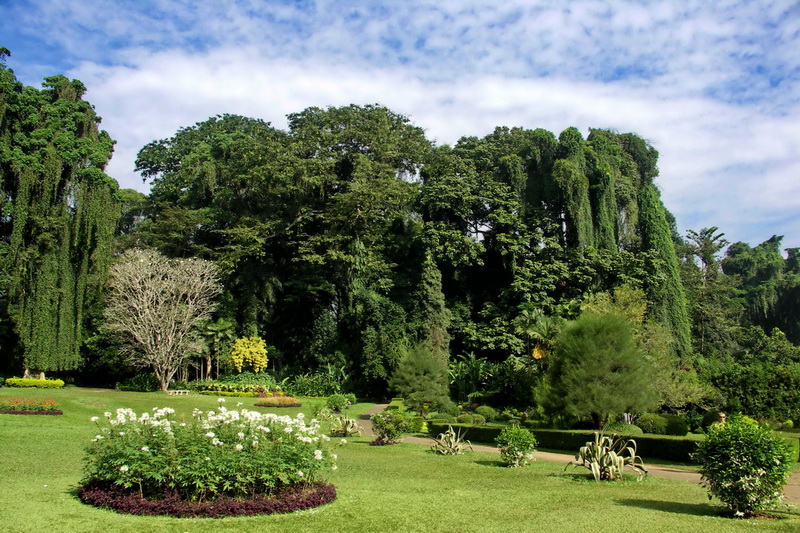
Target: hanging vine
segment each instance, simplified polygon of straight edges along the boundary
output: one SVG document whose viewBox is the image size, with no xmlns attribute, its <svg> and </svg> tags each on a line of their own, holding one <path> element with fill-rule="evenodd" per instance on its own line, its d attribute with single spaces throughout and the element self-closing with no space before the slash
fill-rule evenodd
<svg viewBox="0 0 800 533">
<path fill-rule="evenodd" d="M 46 78 L 42 90 L 22 86 L 4 64 L 0 64 L 0 179 L 3 189 L 3 242 L 9 246 L 3 269 L 8 278 L 8 311 L 18 337 L 23 365 L 29 371 L 69 370 L 78 367 L 84 304 L 88 288 L 102 279 L 111 256 L 111 239 L 119 214 L 116 198 L 117 183 L 102 171 L 112 153 L 113 142 L 105 131 L 98 130 L 99 119 L 90 104 L 82 99 L 86 88 L 78 81 L 59 76 Z"/>
</svg>

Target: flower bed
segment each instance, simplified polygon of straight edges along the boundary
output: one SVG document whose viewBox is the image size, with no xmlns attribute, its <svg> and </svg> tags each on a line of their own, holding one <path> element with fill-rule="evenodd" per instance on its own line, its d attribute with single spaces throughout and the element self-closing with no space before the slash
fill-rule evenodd
<svg viewBox="0 0 800 533">
<path fill-rule="evenodd" d="M 171 417 L 173 409 L 163 408 L 139 415 L 129 409 L 118 409 L 115 416 L 107 412 L 105 424 L 94 417 L 101 430 L 89 445 L 86 471 L 81 492 L 84 502 L 126 512 L 145 514 L 171 514 L 177 516 L 221 516 L 267 512 L 285 512 L 325 503 L 336 497 L 334 489 L 318 483 L 323 471 L 335 468 L 335 456 L 329 450 L 329 438 L 319 432 L 320 426 L 314 419 L 307 425 L 302 414 L 294 418 L 245 410 L 228 410 L 221 405 L 219 410 L 205 412 L 195 409 L 191 421 L 181 422 Z"/>
<path fill-rule="evenodd" d="M 37 415 L 61 415 L 64 413 L 60 409 L 60 404 L 52 399 L 5 398 L 0 398 L 0 414 L 14 414 Z"/>
<path fill-rule="evenodd" d="M 301 402 L 295 398 L 290 396 L 276 396 L 260 399 L 257 403 L 253 404 L 258 407 L 301 407 Z"/>
</svg>

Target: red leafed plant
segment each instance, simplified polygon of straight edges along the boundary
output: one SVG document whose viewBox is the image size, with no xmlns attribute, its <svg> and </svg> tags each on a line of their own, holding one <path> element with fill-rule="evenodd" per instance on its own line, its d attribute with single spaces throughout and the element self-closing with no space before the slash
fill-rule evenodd
<svg viewBox="0 0 800 533">
<path fill-rule="evenodd" d="M 18 398 L 12 397 L 10 398 L 0 398 L 0 413 L 41 414 L 62 414 L 59 403 L 52 399 L 40 399 Z"/>
</svg>

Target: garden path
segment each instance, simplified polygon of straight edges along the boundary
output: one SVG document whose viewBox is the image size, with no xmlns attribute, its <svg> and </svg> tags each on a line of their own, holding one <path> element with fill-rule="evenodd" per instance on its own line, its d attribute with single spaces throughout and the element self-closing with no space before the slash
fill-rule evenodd
<svg viewBox="0 0 800 533">
<path fill-rule="evenodd" d="M 647 467 L 649 475 L 685 481 L 700 484 L 701 477 L 699 473 L 679 469 L 674 467 L 648 464 Z M 787 484 L 784 488 L 785 501 L 794 504 L 800 504 L 800 471 L 794 471 L 790 477 Z M 365 435 L 374 436 L 373 426 L 370 420 L 370 416 L 385 409 L 388 404 L 377 404 L 362 416 L 359 422 Z M 566 464 L 574 459 L 573 455 L 537 451 L 534 456 L 538 459 Z M 403 442 L 431 445 L 432 438 L 412 437 L 403 437 Z M 474 451 L 500 454 L 496 447 L 484 445 L 471 445 Z"/>
</svg>

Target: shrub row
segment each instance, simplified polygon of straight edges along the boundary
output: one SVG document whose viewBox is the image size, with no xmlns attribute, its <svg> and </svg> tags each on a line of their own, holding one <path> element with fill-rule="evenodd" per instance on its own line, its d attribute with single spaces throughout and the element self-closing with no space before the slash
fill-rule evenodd
<svg viewBox="0 0 800 533">
<path fill-rule="evenodd" d="M 700 436 L 687 436 L 683 437 L 660 435 L 637 435 L 633 437 L 637 444 L 637 454 L 646 459 L 660 459 L 686 463 L 693 462 L 692 455 L 697 451 L 698 443 L 704 438 Z M 594 431 L 539 429 L 531 429 L 540 448 L 559 450 L 570 453 L 574 453 L 588 441 L 593 439 Z M 446 431 L 448 426 L 453 426 L 456 431 L 461 431 L 464 438 L 468 439 L 473 442 L 494 443 L 504 426 L 491 425 L 481 426 L 448 423 L 439 421 L 428 421 L 428 428 L 429 434 L 434 437 L 440 433 Z M 783 436 L 791 449 L 791 456 L 794 461 L 800 460 L 800 438 Z"/>
<path fill-rule="evenodd" d="M 275 397 L 270 397 L 261 399 L 253 405 L 259 407 L 301 407 L 302 405 L 300 401 L 295 398 L 288 396 L 279 396 Z"/>
<path fill-rule="evenodd" d="M 11 387 L 28 388 L 63 388 L 65 384 L 63 380 L 58 379 L 52 380 L 30 379 L 13 377 L 5 379 L 5 386 Z"/>
<path fill-rule="evenodd" d="M 233 397 L 248 397 L 250 398 L 259 396 L 256 392 L 241 392 L 219 391 L 201 391 L 197 394 L 204 395 L 216 396 Z"/>
</svg>

